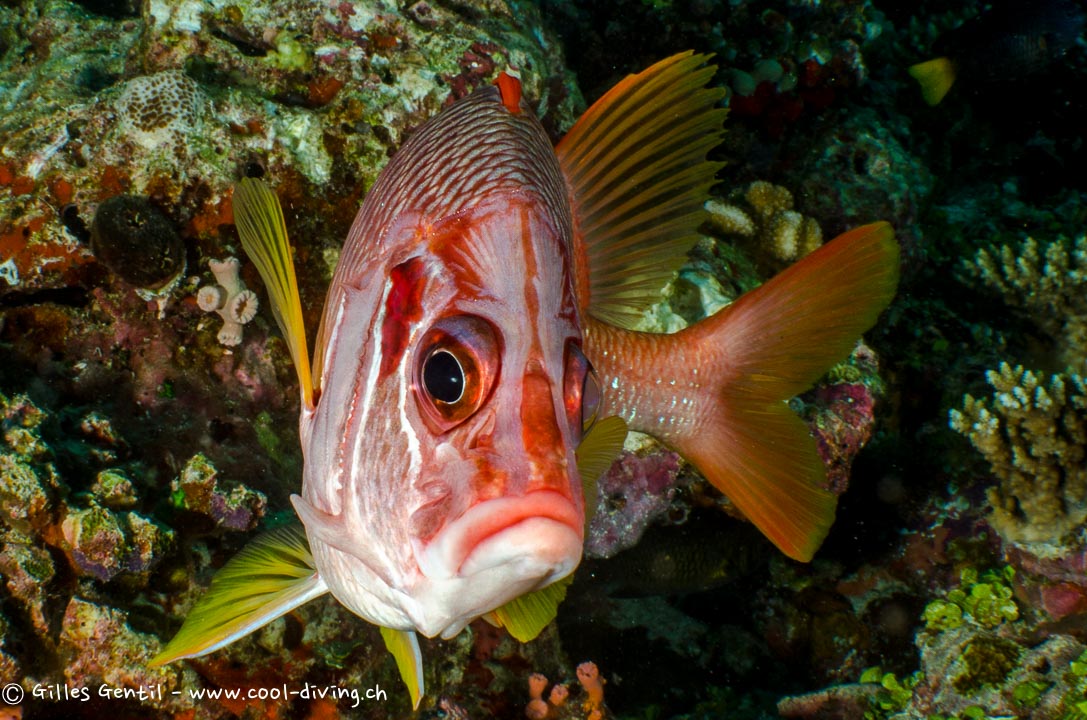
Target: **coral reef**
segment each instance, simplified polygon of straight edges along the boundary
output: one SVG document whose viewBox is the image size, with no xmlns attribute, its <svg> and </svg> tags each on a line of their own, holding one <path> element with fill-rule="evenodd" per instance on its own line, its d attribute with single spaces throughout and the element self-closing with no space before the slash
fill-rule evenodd
<svg viewBox="0 0 1087 720">
<path fill-rule="evenodd" d="M 680 466 L 680 458 L 675 453 L 655 448 L 654 444 L 638 453 L 625 451 L 598 482 L 599 502 L 586 536 L 586 553 L 591 557 L 606 558 L 636 544 L 644 531 L 654 521 L 668 514 L 671 508 Z"/>
<path fill-rule="evenodd" d="M 999 485 L 989 491 L 989 499 L 993 506 L 992 524 L 1009 541 L 1027 543 L 1058 542 L 1067 534 L 1078 531 L 1087 515 L 1087 388 L 1078 374 L 1040 376 L 1017 365 L 1014 369 L 1005 363 L 998 370 L 987 372 L 988 383 L 996 390 L 991 400 L 966 396 L 962 410 L 951 410 L 950 426 L 969 438 L 990 464 Z"/>
<path fill-rule="evenodd" d="M 982 3 L 882 3 L 848 0 L 617 0 L 604 4 L 541 1 L 196 3 L 39 1 L 0 4 L 0 598 L 0 685 L 86 687 L 102 682 L 133 695 L 81 703 L 43 695 L 1 712 L 28 717 L 407 717 L 410 704 L 377 633 L 332 601 L 317 600 L 209 657 L 150 672 L 143 663 L 178 626 L 212 575 L 255 531 L 289 521 L 302 460 L 297 448 L 298 395 L 285 346 L 264 307 L 241 328 L 262 291 L 255 272 L 244 262 L 210 283 L 211 261 L 238 256 L 230 188 L 240 176 L 267 176 L 284 202 L 307 323 L 312 330 L 343 237 L 374 176 L 420 121 L 511 67 L 519 68 L 528 100 L 556 140 L 583 105 L 574 77 L 592 98 L 652 61 L 686 48 L 715 53 L 731 114 L 708 234 L 644 321 L 646 330 L 672 332 L 724 306 L 815 244 L 816 225 L 828 236 L 877 218 L 891 221 L 906 253 L 901 297 L 853 356 L 791 405 L 811 427 L 839 502 L 838 520 L 812 565 L 784 562 L 728 517 L 729 504 L 666 449 L 636 439 L 602 481 L 585 561 L 553 626 L 524 646 L 482 621 L 450 642 L 422 640 L 428 693 L 419 717 L 520 717 L 527 703 L 546 717 L 587 717 L 590 694 L 573 668 L 590 656 L 607 672 L 607 710 L 623 716 L 935 718 L 1074 717 L 1087 707 L 1087 666 L 1081 629 L 1087 610 L 1087 554 L 1075 524 L 1083 517 L 1082 472 L 1084 264 L 1082 165 L 1087 59 L 1082 45 L 1028 87 L 1011 87 L 993 104 L 965 85 L 937 109 L 923 106 L 903 69 L 929 51 L 936 36 L 983 10 Z M 133 196 L 157 213 L 149 256 L 111 258 L 99 221 Z M 169 691 L 284 687 L 386 690 L 378 702 L 355 697 L 174 699 Z"/>
<path fill-rule="evenodd" d="M 547 677 L 540 673 L 532 673 L 528 678 L 529 701 L 524 708 L 524 716 L 532 720 L 605 720 L 611 716 L 604 701 L 604 686 L 606 682 L 595 663 L 588 661 L 576 666 L 576 676 L 581 692 L 572 695 L 568 685 L 560 683 L 553 684 L 545 700 L 544 694 L 549 684 Z"/>
<path fill-rule="evenodd" d="M 267 503 L 265 495 L 242 485 L 236 485 L 227 490 L 221 487 L 216 469 L 203 454 L 198 453 L 187 462 L 171 485 L 171 500 L 175 507 L 205 516 L 218 528 L 237 531 L 254 530 L 264 513 Z"/>
<path fill-rule="evenodd" d="M 138 76 L 127 82 L 116 103 L 116 110 L 122 127 L 131 141 L 140 145 L 146 150 L 164 148 L 177 153 L 185 153 L 186 140 L 189 135 L 199 132 L 205 106 L 205 102 L 198 86 L 192 79 L 179 70 L 173 69 L 146 76 Z"/>
</svg>

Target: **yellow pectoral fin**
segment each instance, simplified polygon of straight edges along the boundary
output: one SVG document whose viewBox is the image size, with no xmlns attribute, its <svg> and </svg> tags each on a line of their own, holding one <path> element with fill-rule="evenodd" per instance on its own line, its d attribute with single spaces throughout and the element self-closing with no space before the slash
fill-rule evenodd
<svg viewBox="0 0 1087 720">
<path fill-rule="evenodd" d="M 602 419 L 593 425 L 583 438 L 575 453 L 579 473 L 582 483 L 585 508 L 585 526 L 587 530 L 597 505 L 597 484 L 600 478 L 610 467 L 622 450 L 627 433 L 627 424 L 622 418 L 615 416 Z"/>
<path fill-rule="evenodd" d="M 913 65 L 908 68 L 908 73 L 918 81 L 921 87 L 923 97 L 927 104 L 934 106 L 940 103 L 952 86 L 956 78 L 955 64 L 947 57 L 939 57 L 931 60 Z"/>
<path fill-rule="evenodd" d="M 275 194 L 263 181 L 247 178 L 236 184 L 233 199 L 233 209 L 241 243 L 246 253 L 256 266 L 268 292 L 274 317 L 287 342 L 299 381 L 305 407 L 313 408 L 313 385 L 297 280 L 281 207 Z"/>
<path fill-rule="evenodd" d="M 327 592 L 327 587 L 316 571 L 303 530 L 296 525 L 265 533 L 248 545 L 225 565 L 214 577 L 208 590 L 190 611 L 181 628 L 161 652 L 149 662 L 153 668 L 179 659 L 203 656 L 239 639 L 301 605 Z"/>
<path fill-rule="evenodd" d="M 542 589 L 528 593 L 512 600 L 494 611 L 493 615 L 500 625 L 506 628 L 512 637 L 521 642 L 527 642 L 533 639 L 556 617 L 558 606 L 565 597 L 567 589 L 573 579 L 573 573 Z"/>
<path fill-rule="evenodd" d="M 416 633 L 412 631 L 402 631 L 384 627 L 379 627 L 387 648 L 394 658 L 403 681 L 407 687 L 412 701 L 413 709 L 418 709 L 421 699 L 425 692 L 421 653 Z"/>
</svg>

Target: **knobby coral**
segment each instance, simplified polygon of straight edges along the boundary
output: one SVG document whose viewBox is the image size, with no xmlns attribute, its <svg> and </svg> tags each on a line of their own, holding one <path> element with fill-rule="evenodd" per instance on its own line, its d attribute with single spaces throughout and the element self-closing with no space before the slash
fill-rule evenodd
<svg viewBox="0 0 1087 720">
<path fill-rule="evenodd" d="M 1000 292 L 1009 305 L 1022 309 L 1037 323 L 1040 329 L 1056 341 L 1059 361 L 1083 372 L 1087 355 L 1087 236 L 1071 242 L 1058 240 L 1041 245 L 1032 238 L 1028 238 L 1018 247 L 1004 245 L 994 252 L 983 248 L 965 265 L 966 271 L 987 286 Z"/>
<path fill-rule="evenodd" d="M 710 225 L 715 231 L 728 235 L 737 235 L 757 242 L 756 253 L 768 256 L 771 265 L 779 266 L 790 263 L 806 255 L 821 245 L 823 240 L 820 226 L 815 220 L 794 210 L 794 198 L 788 189 L 763 181 L 755 181 L 746 188 L 741 199 L 734 202 L 708 201 L 705 206 L 710 215 Z"/>
<path fill-rule="evenodd" d="M 966 436 L 988 461 L 999 484 L 988 491 L 993 508 L 992 523 L 1005 539 L 1022 543 L 1051 542 L 1079 528 L 1087 517 L 1087 386 L 1083 377 L 1075 373 L 1044 375 L 1003 363 L 999 370 L 987 372 L 987 380 L 996 392 L 988 399 L 965 396 L 963 410 L 951 410 L 950 427 Z"/>
</svg>

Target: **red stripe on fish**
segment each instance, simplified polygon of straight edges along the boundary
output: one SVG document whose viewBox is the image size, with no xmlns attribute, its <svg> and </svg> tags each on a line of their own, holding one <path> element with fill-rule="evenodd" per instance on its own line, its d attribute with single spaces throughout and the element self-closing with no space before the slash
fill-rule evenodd
<svg viewBox="0 0 1087 720">
<path fill-rule="evenodd" d="M 521 99 L 521 84 L 518 76 L 503 71 L 498 77 L 495 82 L 500 92 L 503 105 L 513 114 L 518 114 L 522 111 L 520 105 Z"/>
<path fill-rule="evenodd" d="M 408 343 L 412 325 L 417 323 L 422 315 L 421 299 L 423 290 L 426 284 L 422 259 L 413 258 L 391 269 L 389 280 L 390 289 L 386 299 L 384 320 L 382 326 L 382 352 L 379 378 L 384 378 L 398 365 Z"/>
</svg>

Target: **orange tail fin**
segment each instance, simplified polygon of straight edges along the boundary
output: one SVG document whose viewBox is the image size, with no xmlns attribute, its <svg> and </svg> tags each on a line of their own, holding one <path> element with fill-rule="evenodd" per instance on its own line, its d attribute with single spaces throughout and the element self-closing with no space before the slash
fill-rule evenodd
<svg viewBox="0 0 1087 720">
<path fill-rule="evenodd" d="M 808 428 L 784 402 L 808 388 L 835 363 L 845 358 L 893 297 L 898 280 L 898 248 L 889 224 L 877 223 L 848 232 L 814 252 L 715 315 L 673 335 L 653 336 L 590 324 L 586 345 L 597 351 L 589 355 L 609 386 L 621 389 L 607 397 L 602 413 L 624 416 L 631 428 L 659 436 L 687 458 L 789 557 L 808 562 L 828 533 L 834 518 L 837 497 L 825 489 L 825 469 Z"/>
<path fill-rule="evenodd" d="M 705 331 L 725 347 L 729 382 L 718 397 L 721 412 L 699 433 L 676 442 L 677 448 L 789 557 L 809 561 L 827 534 L 834 517 L 836 497 L 825 489 L 825 469 L 808 428 L 783 402 L 810 387 L 823 373 L 850 353 L 860 335 L 872 325 L 894 295 L 898 278 L 898 248 L 889 224 L 878 223 L 847 232 L 744 296 L 706 323 Z"/>
</svg>

